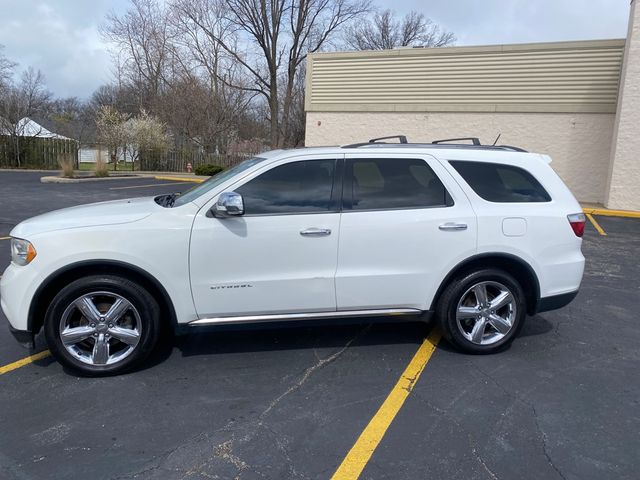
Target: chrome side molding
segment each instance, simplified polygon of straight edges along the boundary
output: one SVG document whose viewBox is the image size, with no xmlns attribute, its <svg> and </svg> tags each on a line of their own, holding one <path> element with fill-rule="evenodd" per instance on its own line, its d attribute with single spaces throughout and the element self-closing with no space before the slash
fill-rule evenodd
<svg viewBox="0 0 640 480">
<path fill-rule="evenodd" d="M 423 311 L 416 309 L 402 308 L 404 309 L 384 309 L 362 310 L 338 311 L 321 312 L 288 314 L 277 314 L 238 316 L 214 317 L 195 320 L 188 323 L 189 326 L 221 325 L 228 324 L 257 323 L 263 322 L 280 321 L 322 319 L 340 318 L 349 317 L 390 316 L 421 315 Z"/>
</svg>

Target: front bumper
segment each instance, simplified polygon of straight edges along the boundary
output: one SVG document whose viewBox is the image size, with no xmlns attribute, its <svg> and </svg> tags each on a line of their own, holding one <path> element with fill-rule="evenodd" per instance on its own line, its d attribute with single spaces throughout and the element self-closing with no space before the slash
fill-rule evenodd
<svg viewBox="0 0 640 480">
<path fill-rule="evenodd" d="M 9 329 L 11 333 L 20 345 L 28 349 L 33 350 L 35 347 L 35 340 L 34 335 L 31 331 L 18 330 L 9 325 Z"/>
<path fill-rule="evenodd" d="M 17 266 L 12 263 L 6 268 L 0 279 L 0 305 L 9 323 L 13 329 L 20 331 L 28 331 L 33 329 L 28 324 L 28 313 L 35 290 L 39 284 L 37 276 L 37 269 L 31 268 L 31 264 L 25 267 Z"/>
</svg>

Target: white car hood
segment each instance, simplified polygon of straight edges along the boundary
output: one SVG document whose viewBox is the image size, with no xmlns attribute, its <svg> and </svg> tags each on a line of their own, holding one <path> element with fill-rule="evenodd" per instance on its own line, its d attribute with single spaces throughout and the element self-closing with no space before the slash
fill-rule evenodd
<svg viewBox="0 0 640 480">
<path fill-rule="evenodd" d="M 132 199 L 109 201 L 77 206 L 49 212 L 26 220 L 17 225 L 10 233 L 10 236 L 28 239 L 30 236 L 57 230 L 107 225 L 126 224 L 140 220 L 163 208 L 154 201 L 154 197 L 144 197 Z"/>
</svg>

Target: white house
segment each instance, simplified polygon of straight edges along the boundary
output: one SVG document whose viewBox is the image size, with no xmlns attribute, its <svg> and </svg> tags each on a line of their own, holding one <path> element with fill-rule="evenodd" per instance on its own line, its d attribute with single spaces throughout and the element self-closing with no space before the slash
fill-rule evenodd
<svg viewBox="0 0 640 480">
<path fill-rule="evenodd" d="M 21 137 L 27 137 L 50 138 L 62 140 L 73 140 L 69 138 L 50 131 L 35 121 L 27 117 L 25 117 L 17 122 L 15 129 L 5 120 L 0 123 L 0 134 L 9 135 L 15 132 Z"/>
</svg>

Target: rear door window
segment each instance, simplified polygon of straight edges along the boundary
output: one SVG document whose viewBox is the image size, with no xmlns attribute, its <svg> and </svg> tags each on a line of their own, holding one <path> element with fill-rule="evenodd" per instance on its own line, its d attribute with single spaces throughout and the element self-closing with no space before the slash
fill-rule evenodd
<svg viewBox="0 0 640 480">
<path fill-rule="evenodd" d="M 427 163 L 421 159 L 377 158 L 379 159 L 351 159 L 347 161 L 344 189 L 344 209 L 349 210 L 377 210 L 422 208 L 450 206 L 453 202 L 441 181 Z"/>
<path fill-rule="evenodd" d="M 542 185 L 528 172 L 521 168 L 508 165 L 484 162 L 470 161 L 451 161 L 449 162 L 474 191 L 478 195 L 487 201 L 499 203 L 534 202 L 548 202 L 552 199 Z"/>
</svg>

